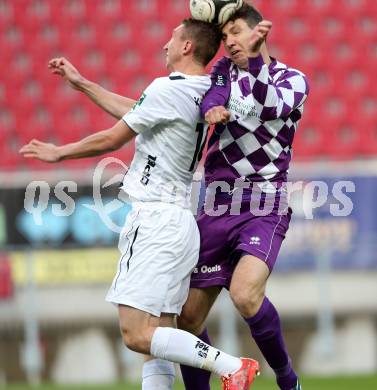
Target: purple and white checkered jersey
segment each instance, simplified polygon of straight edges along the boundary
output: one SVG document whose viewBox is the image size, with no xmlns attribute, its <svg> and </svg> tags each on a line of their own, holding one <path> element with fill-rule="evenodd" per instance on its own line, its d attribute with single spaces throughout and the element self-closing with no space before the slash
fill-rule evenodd
<svg viewBox="0 0 377 390">
<path fill-rule="evenodd" d="M 309 89 L 307 80 L 304 74 L 273 59 L 269 66 L 264 63 L 262 56 L 255 58 L 250 58 L 248 71 L 240 69 L 229 58 L 224 57 L 217 62 L 212 72 L 212 86 L 203 100 L 201 111 L 203 116 L 210 109 L 216 106 L 225 106 L 231 114 L 230 120 L 226 126 L 220 124 L 216 125 L 214 132 L 209 142 L 208 154 L 205 162 L 206 180 L 207 185 L 215 181 L 225 181 L 233 188 L 236 179 L 244 178 L 251 182 L 282 183 L 286 181 L 292 153 L 292 143 L 298 124 L 303 112 L 303 105 L 307 97 Z"/>
<path fill-rule="evenodd" d="M 200 118 L 200 104 L 211 83 L 208 75 L 202 76 L 193 76 L 175 72 L 168 77 L 157 78 L 147 88 L 132 110 L 122 118 L 130 128 L 138 134 L 135 143 L 135 154 L 130 167 L 124 179 L 123 188 L 131 197 L 141 201 L 173 202 L 185 207 L 190 207 L 190 196 L 193 174 L 202 155 L 207 136 L 208 125 Z"/>
</svg>

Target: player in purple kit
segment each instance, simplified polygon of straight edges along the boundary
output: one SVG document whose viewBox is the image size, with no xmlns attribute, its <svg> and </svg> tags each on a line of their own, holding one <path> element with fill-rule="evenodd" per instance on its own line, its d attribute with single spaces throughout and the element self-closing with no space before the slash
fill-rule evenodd
<svg viewBox="0 0 377 390">
<path fill-rule="evenodd" d="M 223 41 L 228 57 L 221 58 L 212 70 L 212 86 L 202 104 L 202 114 L 208 122 L 217 125 L 210 140 L 205 166 L 205 177 L 207 189 L 207 200 L 216 193 L 215 209 L 209 214 L 204 207 L 197 221 L 201 234 L 201 246 L 199 263 L 192 276 L 190 294 L 179 320 L 179 326 L 210 342 L 204 324 L 208 313 L 223 287 L 227 288 L 236 307 L 249 326 L 252 336 L 268 363 L 275 372 L 278 386 L 282 390 L 301 390 L 300 385 L 284 343 L 278 312 L 265 295 L 266 284 L 289 226 L 291 211 L 287 206 L 286 182 L 294 135 L 303 112 L 303 106 L 309 90 L 306 78 L 300 71 L 290 68 L 270 57 L 265 42 L 272 25 L 270 21 L 265 21 L 256 9 L 246 4 L 223 26 Z M 182 372 L 187 390 L 209 390 L 209 374 L 203 371 L 182 366 Z M 270 210 L 262 215 L 255 206 L 260 202 Z M 210 267 L 212 272 L 205 272 Z"/>
</svg>

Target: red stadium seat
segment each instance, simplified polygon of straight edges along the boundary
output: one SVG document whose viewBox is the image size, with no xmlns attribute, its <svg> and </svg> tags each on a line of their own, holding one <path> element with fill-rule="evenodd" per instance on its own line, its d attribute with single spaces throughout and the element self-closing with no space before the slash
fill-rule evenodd
<svg viewBox="0 0 377 390">
<path fill-rule="evenodd" d="M 377 119 L 372 119 L 374 120 L 369 120 L 364 122 L 360 127 L 360 131 L 364 132 L 363 133 L 363 138 L 362 149 L 363 153 L 369 157 L 377 158 Z"/>
<path fill-rule="evenodd" d="M 40 122 L 33 118 L 23 121 L 23 124 L 19 122 L 15 131 L 17 146 L 20 147 L 25 144 L 29 143 L 32 139 L 38 139 L 46 142 L 54 140 L 48 135 L 52 133 L 52 124 L 45 122 Z"/>
<path fill-rule="evenodd" d="M 270 19 L 274 20 L 274 15 L 285 14 L 287 11 L 287 9 L 295 9 L 300 6 L 303 0 L 254 0 L 253 3 L 261 12 L 266 18 L 270 20 Z"/>
<path fill-rule="evenodd" d="M 339 84 L 334 87 L 339 88 L 341 84 L 349 94 L 355 96 L 355 95 L 360 96 L 366 95 L 370 89 L 370 83 L 368 79 L 368 70 L 363 63 L 359 64 L 360 65 L 352 64 L 346 65 L 339 68 L 336 74 L 336 78 Z"/>
<path fill-rule="evenodd" d="M 357 97 L 354 107 L 352 107 L 353 111 L 358 117 L 361 122 L 365 121 L 366 123 L 372 120 L 377 121 L 377 92 L 371 88 L 367 94 Z"/>
<path fill-rule="evenodd" d="M 309 12 L 321 15 L 331 14 L 336 15 L 337 13 L 341 15 L 345 13 L 345 12 L 344 8 L 339 9 L 339 3 L 338 1 L 328 0 L 314 0 L 316 1 L 309 0 L 305 0 L 305 4 L 310 11 Z"/>
<path fill-rule="evenodd" d="M 120 0 L 103 1 L 93 0 L 86 0 L 86 17 L 91 21 L 96 22 L 94 23 L 100 22 L 101 18 L 107 20 L 116 19 L 123 15 L 122 12 L 122 3 L 126 3 L 124 1 Z"/>
<path fill-rule="evenodd" d="M 365 39 L 372 37 L 376 37 L 377 30 L 377 26 L 376 22 L 375 17 L 377 10 L 376 2 L 372 1 L 368 1 L 368 7 L 354 7 L 354 9 L 348 9 L 348 31 L 360 36 Z"/>
<path fill-rule="evenodd" d="M 345 159 L 358 158 L 362 153 L 362 147 L 363 135 L 362 130 L 360 127 L 360 121 L 350 120 L 351 119 L 346 117 L 344 118 L 336 118 L 333 120 L 326 120 L 326 141 L 325 148 L 327 155 L 331 156 L 331 158 L 340 159 Z"/>
<path fill-rule="evenodd" d="M 12 22 L 14 21 L 15 11 L 13 4 L 9 1 L 2 1 L 4 2 L 0 2 L 0 32 L 2 35 L 3 31 L 2 27 L 4 27 L 7 23 Z"/>
<path fill-rule="evenodd" d="M 373 10 L 377 10 L 377 7 L 375 2 L 368 0 L 342 0 L 338 2 L 340 8 L 347 11 L 347 12 L 352 14 L 356 14 L 360 12 L 368 12 L 371 14 Z"/>
<path fill-rule="evenodd" d="M 94 6 L 95 2 L 78 0 L 70 0 L 61 3 L 60 14 L 55 16 L 58 20 L 69 20 L 67 19 L 76 20 L 86 20 L 88 12 L 88 7 L 91 6 L 91 2 Z"/>
<path fill-rule="evenodd" d="M 147 21 L 156 17 L 156 13 L 158 12 L 158 0 L 140 0 L 136 1 L 122 1 L 122 13 L 132 20 L 137 21 Z"/>
<path fill-rule="evenodd" d="M 6 256 L 2 254 L 1 256 L 0 254 L 0 301 L 2 300 L 11 298 L 13 294 L 14 290 L 13 280 L 12 275 L 12 269 L 10 259 Z"/>
<path fill-rule="evenodd" d="M 320 120 L 306 120 L 301 123 L 299 128 L 295 136 L 293 144 L 293 149 L 294 157 L 303 158 L 307 158 L 324 157 L 326 154 L 325 143 L 326 145 L 326 133 L 324 132 L 323 125 Z"/>
<path fill-rule="evenodd" d="M 158 15 L 161 20 L 164 20 L 167 25 L 171 28 L 176 26 L 184 19 L 190 17 L 189 2 L 185 0 L 158 0 L 159 5 L 158 10 Z M 165 12 L 168 8 L 169 12 Z"/>
<path fill-rule="evenodd" d="M 12 22 L 5 22 L 4 24 L 0 23 L 0 52 L 3 58 L 8 58 L 21 49 L 24 45 L 26 33 L 18 26 Z"/>
<path fill-rule="evenodd" d="M 132 22 L 128 20 L 126 20 L 120 16 L 116 19 L 104 19 L 100 24 L 96 25 L 97 35 L 96 40 L 96 44 L 101 47 L 102 50 L 106 50 L 110 54 L 114 51 L 116 52 L 120 50 L 126 51 L 130 47 L 138 46 L 139 38 L 138 29 L 135 29 Z"/>
<path fill-rule="evenodd" d="M 334 93 L 330 92 L 325 94 L 321 94 L 317 95 L 318 107 L 318 113 L 321 118 L 325 118 L 325 120 L 330 119 L 330 120 L 344 117 L 347 113 L 347 103 L 341 94 L 341 93 L 335 91 Z"/>
<path fill-rule="evenodd" d="M 2 151 L 0 155 L 0 167 L 7 170 L 15 169 L 17 167 L 17 163 L 20 159 L 18 152 L 18 145 L 16 145 L 11 141 L 14 137 L 11 132 L 12 131 L 7 132 L 2 128 L 0 126 L 0 142 L 2 146 Z"/>
</svg>

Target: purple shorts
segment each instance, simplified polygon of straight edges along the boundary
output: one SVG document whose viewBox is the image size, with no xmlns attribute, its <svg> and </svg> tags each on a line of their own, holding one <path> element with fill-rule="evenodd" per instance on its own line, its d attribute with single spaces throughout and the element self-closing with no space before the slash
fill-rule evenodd
<svg viewBox="0 0 377 390">
<path fill-rule="evenodd" d="M 241 211 L 240 215 L 232 215 L 228 212 L 221 216 L 208 216 L 202 210 L 197 220 L 201 237 L 199 261 L 191 277 L 191 288 L 204 288 L 214 286 L 221 286 L 229 288 L 233 272 L 241 256 L 247 254 L 254 256 L 265 262 L 271 272 L 276 261 L 281 246 L 289 226 L 292 211 L 289 207 L 287 214 L 281 215 L 275 211 L 266 216 L 254 216 L 249 210 Z"/>
</svg>

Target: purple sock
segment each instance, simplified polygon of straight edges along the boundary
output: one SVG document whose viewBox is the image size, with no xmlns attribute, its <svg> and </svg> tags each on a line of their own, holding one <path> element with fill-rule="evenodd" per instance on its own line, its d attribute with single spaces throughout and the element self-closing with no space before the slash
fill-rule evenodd
<svg viewBox="0 0 377 390">
<path fill-rule="evenodd" d="M 210 390 L 210 380 L 211 372 L 205 370 L 184 365 L 180 365 L 182 375 L 186 390 Z M 206 328 L 202 333 L 202 334 L 198 336 L 201 340 L 210 345 L 211 345 L 211 342 Z"/>
<path fill-rule="evenodd" d="M 256 315 L 253 317 L 245 319 L 251 331 L 252 336 L 266 360 L 275 373 L 277 378 L 277 382 L 281 390 L 290 390 L 296 387 L 298 378 L 292 367 L 290 359 L 286 349 L 282 334 L 280 319 L 277 311 L 266 296 L 261 307 Z"/>
</svg>

